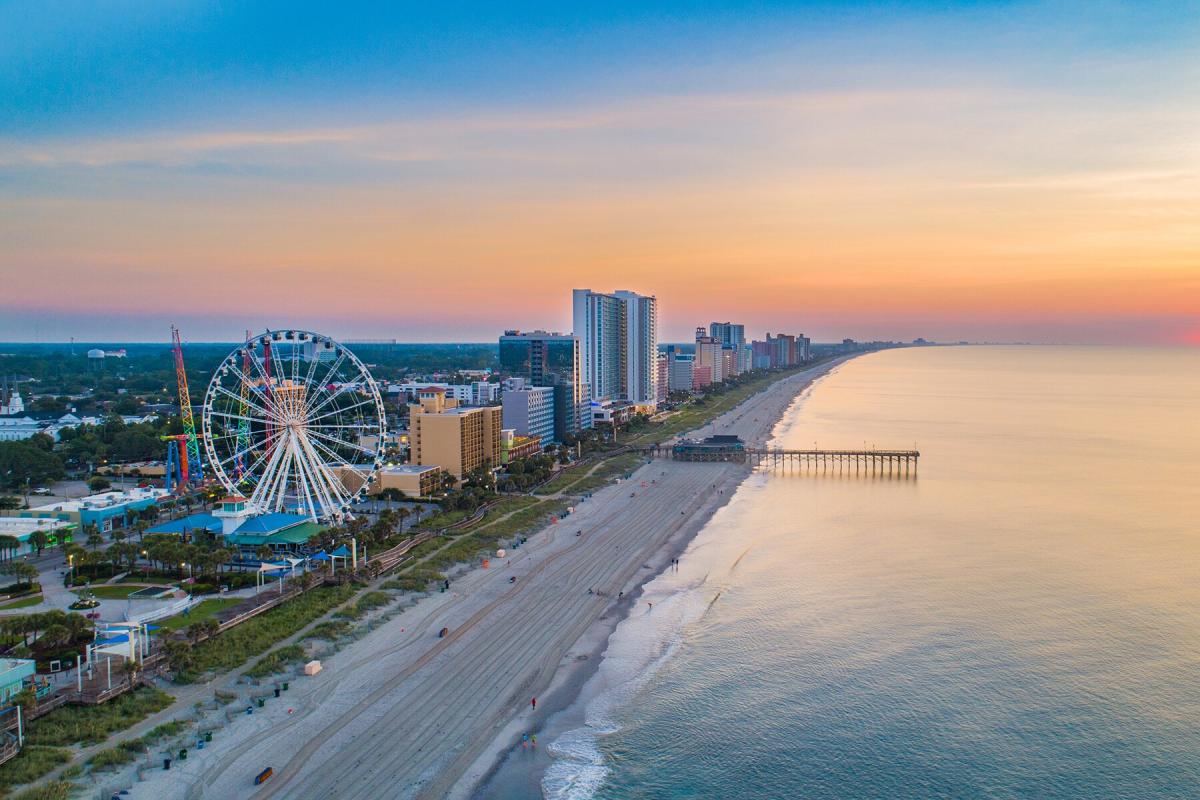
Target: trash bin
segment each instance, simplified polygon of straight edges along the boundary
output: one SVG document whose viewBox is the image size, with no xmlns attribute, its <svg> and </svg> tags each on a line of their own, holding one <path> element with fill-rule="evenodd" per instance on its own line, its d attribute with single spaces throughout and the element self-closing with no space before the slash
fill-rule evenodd
<svg viewBox="0 0 1200 800">
<path fill-rule="evenodd" d="M 277 687 L 274 690 L 274 695 L 276 698 L 280 697 L 281 693 L 281 688 Z"/>
<path fill-rule="evenodd" d="M 257 704 L 259 708 L 260 708 L 264 707 L 265 703 L 265 702 L 264 698 L 257 698 Z"/>
<path fill-rule="evenodd" d="M 179 760 L 186 760 L 188 752 L 186 748 L 182 748 L 179 752 Z"/>
<path fill-rule="evenodd" d="M 212 732 L 210 731 L 206 731 L 205 734 L 204 739 L 207 743 L 212 741 Z"/>
</svg>

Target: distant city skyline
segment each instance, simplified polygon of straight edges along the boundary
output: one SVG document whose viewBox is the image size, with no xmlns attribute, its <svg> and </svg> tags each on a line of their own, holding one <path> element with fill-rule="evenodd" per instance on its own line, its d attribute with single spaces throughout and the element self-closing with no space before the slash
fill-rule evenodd
<svg viewBox="0 0 1200 800">
<path fill-rule="evenodd" d="M 458 7 L 375 6 L 350 0 L 333 10 L 320 4 L 7 4 L 0 8 L 0 30 L 20 31 L 0 58 L 0 341 L 163 341 L 172 321 L 192 340 L 234 339 L 246 327 L 298 325 L 356 337 L 428 341 L 491 341 L 506 327 L 570 330 L 571 308 L 561 298 L 576 286 L 624 287 L 658 297 L 662 341 L 687 341 L 695 325 L 735 318 L 754 331 L 803 331 L 817 341 L 856 338 L 1200 345 L 1199 149 L 1200 19 L 1193 4 L 1176 2 L 878 3 L 588 3 Z"/>
</svg>

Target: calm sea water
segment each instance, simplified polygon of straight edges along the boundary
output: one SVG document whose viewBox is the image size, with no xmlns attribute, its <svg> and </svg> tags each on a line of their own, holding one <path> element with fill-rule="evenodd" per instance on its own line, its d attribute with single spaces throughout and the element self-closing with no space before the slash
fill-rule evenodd
<svg viewBox="0 0 1200 800">
<path fill-rule="evenodd" d="M 1190 798 L 1200 796 L 1200 351 L 1091 348 L 948 348 L 881 352 L 851 361 L 814 386 L 777 429 L 778 444 L 795 447 L 918 446 L 922 453 L 919 479 L 887 480 L 832 474 L 754 476 L 697 539 L 679 569 L 652 582 L 644 605 L 618 629 L 587 706 L 587 725 L 559 737 L 543 790 L 553 798 Z"/>
</svg>

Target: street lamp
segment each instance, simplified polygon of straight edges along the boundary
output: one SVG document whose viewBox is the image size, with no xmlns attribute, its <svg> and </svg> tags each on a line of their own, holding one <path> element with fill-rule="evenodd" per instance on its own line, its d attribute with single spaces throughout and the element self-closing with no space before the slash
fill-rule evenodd
<svg viewBox="0 0 1200 800">
<path fill-rule="evenodd" d="M 68 554 L 69 574 L 69 583 L 73 583 L 73 554 Z"/>
<path fill-rule="evenodd" d="M 144 560 L 144 577 L 148 579 L 148 562 L 149 562 L 147 550 L 142 549 L 141 554 Z"/>
</svg>

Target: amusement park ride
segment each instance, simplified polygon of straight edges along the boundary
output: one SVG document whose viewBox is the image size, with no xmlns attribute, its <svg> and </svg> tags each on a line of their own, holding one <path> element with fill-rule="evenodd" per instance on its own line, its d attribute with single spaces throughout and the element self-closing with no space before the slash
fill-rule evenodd
<svg viewBox="0 0 1200 800">
<path fill-rule="evenodd" d="M 165 484 L 168 491 L 183 491 L 190 485 L 202 483 L 204 479 L 202 459 L 200 455 L 184 364 L 179 330 L 172 324 L 172 347 L 177 379 L 178 395 L 183 434 L 162 437 L 168 444 Z"/>
<path fill-rule="evenodd" d="M 326 335 L 288 328 L 250 336 L 219 364 L 210 382 L 203 405 L 201 440 L 212 476 L 232 495 L 246 496 L 249 505 L 261 513 L 286 512 L 326 521 L 344 519 L 355 501 L 362 498 L 383 463 L 379 448 L 387 426 L 380 390 L 367 368 L 350 350 Z"/>
<path fill-rule="evenodd" d="M 379 388 L 365 365 L 349 350 L 328 336 L 309 331 L 279 330 L 250 335 L 217 366 L 204 398 L 201 433 L 196 431 L 192 414 L 178 330 L 172 327 L 173 342 L 184 434 L 168 437 L 168 488 L 195 485 L 205 480 L 199 448 L 203 446 L 211 479 L 219 482 L 230 495 L 246 497 L 249 506 L 261 513 L 287 512 L 322 521 L 344 520 L 354 502 L 362 498 L 384 463 L 379 450 L 387 426 Z M 345 484 L 350 476 L 355 490 Z"/>
</svg>

